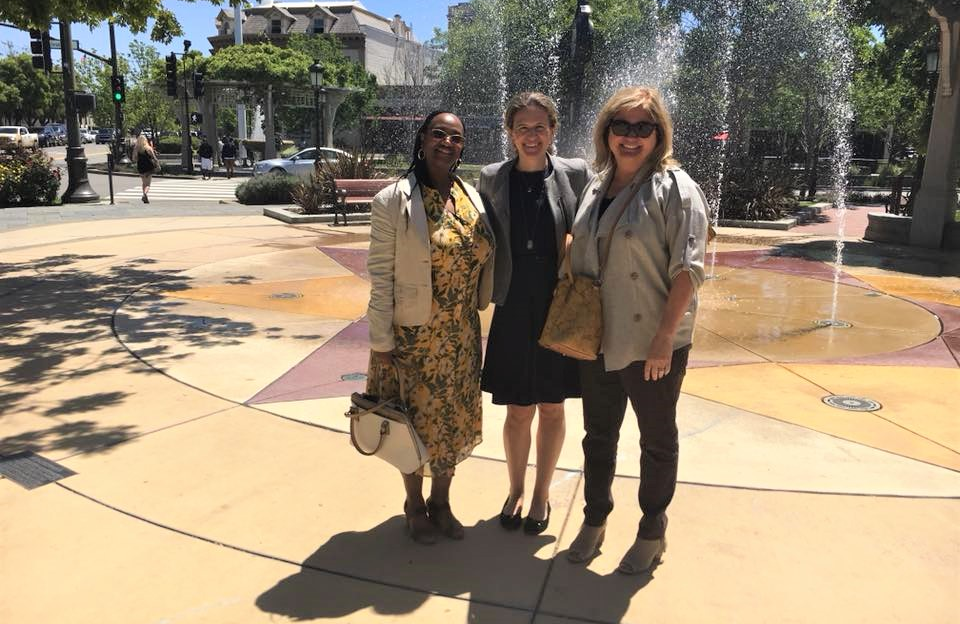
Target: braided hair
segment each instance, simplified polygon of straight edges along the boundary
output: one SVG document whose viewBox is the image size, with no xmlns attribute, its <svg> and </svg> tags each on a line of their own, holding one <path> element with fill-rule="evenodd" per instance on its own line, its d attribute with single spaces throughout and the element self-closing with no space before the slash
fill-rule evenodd
<svg viewBox="0 0 960 624">
<path fill-rule="evenodd" d="M 422 150 L 423 136 L 427 130 L 434 118 L 443 114 L 450 114 L 456 116 L 454 112 L 443 110 L 437 110 L 428 114 L 416 132 L 413 150 L 413 156 L 412 161 L 408 168 L 402 176 L 408 176 L 411 172 L 415 175 L 416 183 L 420 185 L 432 186 L 425 159 L 420 156 Z M 451 168 L 450 172 L 453 173 L 459 165 L 459 161 Z M 465 124 L 460 120 L 464 128 L 464 134 L 466 131 Z"/>
</svg>

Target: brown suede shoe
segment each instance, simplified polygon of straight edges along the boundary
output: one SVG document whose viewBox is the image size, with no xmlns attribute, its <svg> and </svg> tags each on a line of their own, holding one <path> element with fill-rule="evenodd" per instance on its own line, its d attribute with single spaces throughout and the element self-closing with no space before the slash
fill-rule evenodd
<svg viewBox="0 0 960 624">
<path fill-rule="evenodd" d="M 624 574 L 633 575 L 647 572 L 660 562 L 661 556 L 666 551 L 666 537 L 652 540 L 644 539 L 638 537 L 634 544 L 626 553 L 618 566 L 617 571 Z"/>
<path fill-rule="evenodd" d="M 566 556 L 568 560 L 574 563 L 582 563 L 590 561 L 600 553 L 600 547 L 604 541 L 605 533 L 605 525 L 599 527 L 595 527 L 583 524 L 580 529 L 578 534 L 571 544 Z"/>
</svg>

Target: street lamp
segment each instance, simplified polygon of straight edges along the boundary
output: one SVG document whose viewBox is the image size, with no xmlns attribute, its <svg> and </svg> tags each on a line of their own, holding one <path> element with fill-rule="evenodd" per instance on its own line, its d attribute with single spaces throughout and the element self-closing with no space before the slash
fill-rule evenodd
<svg viewBox="0 0 960 624">
<path fill-rule="evenodd" d="M 932 45 L 926 49 L 926 69 L 928 73 L 933 74 L 938 73 L 940 52 L 938 47 Z"/>
<path fill-rule="evenodd" d="M 310 79 L 314 90 L 316 139 L 314 143 L 315 147 L 320 147 L 324 140 L 325 134 L 324 122 L 322 117 L 320 105 L 320 95 L 323 90 L 324 74 L 323 67 L 317 59 L 309 68 Z"/>
</svg>

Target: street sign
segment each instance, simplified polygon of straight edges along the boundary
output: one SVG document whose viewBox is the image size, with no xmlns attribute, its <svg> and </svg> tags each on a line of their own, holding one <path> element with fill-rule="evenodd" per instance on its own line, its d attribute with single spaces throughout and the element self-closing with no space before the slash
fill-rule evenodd
<svg viewBox="0 0 960 624">
<path fill-rule="evenodd" d="M 49 44 L 51 49 L 62 49 L 60 40 L 51 39 Z M 72 40 L 72 48 L 75 50 L 79 50 L 79 40 Z"/>
</svg>

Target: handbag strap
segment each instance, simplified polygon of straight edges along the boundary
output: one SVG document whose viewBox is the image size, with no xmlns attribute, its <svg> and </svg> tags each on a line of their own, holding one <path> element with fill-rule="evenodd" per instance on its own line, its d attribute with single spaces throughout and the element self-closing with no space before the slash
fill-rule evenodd
<svg viewBox="0 0 960 624">
<path fill-rule="evenodd" d="M 643 181 L 637 183 L 623 203 L 611 228 L 610 235 L 606 237 L 599 259 L 599 273 L 597 283 L 602 282 L 602 275 L 608 259 L 612 242 L 614 229 L 615 230 L 626 209 L 633 200 L 634 197 L 645 183 L 652 173 L 652 169 L 645 172 L 639 179 Z M 598 230 L 599 228 L 599 216 L 598 218 Z"/>
</svg>

